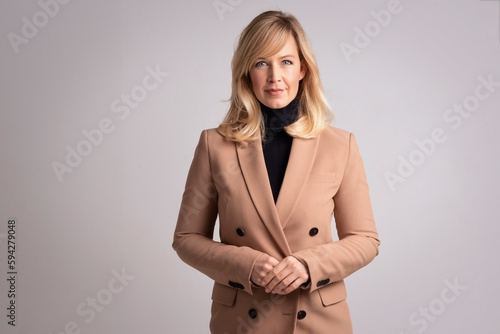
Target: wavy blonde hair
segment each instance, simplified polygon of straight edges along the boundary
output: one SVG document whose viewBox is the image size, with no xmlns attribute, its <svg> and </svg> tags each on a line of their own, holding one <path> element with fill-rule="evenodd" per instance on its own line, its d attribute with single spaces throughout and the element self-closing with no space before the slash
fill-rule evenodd
<svg viewBox="0 0 500 334">
<path fill-rule="evenodd" d="M 253 91 L 249 73 L 257 58 L 271 56 L 279 52 L 286 43 L 289 36 L 293 36 L 296 42 L 302 65 L 306 67 L 305 77 L 300 81 L 297 95 L 299 99 L 299 115 L 297 121 L 286 127 L 286 131 L 291 137 L 310 138 L 317 137 L 320 133 L 333 119 L 333 114 L 329 105 L 325 98 L 317 64 L 305 33 L 298 20 L 292 15 L 277 11 L 266 11 L 254 18 L 241 34 L 232 59 L 232 90 L 229 109 L 224 119 L 218 128 L 218 132 L 229 140 L 236 142 L 244 146 L 251 141 L 257 140 L 264 132 L 264 124 L 259 102 Z"/>
</svg>

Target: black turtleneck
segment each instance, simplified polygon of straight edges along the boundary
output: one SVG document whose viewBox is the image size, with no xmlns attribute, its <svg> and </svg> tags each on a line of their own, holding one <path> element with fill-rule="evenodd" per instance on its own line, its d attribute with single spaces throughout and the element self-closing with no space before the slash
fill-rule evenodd
<svg viewBox="0 0 500 334">
<path fill-rule="evenodd" d="M 297 120 L 299 102 L 297 98 L 288 105 L 283 108 L 277 109 L 270 108 L 260 103 L 262 113 L 264 117 L 265 135 L 263 142 L 263 151 L 269 179 L 275 203 L 276 203 L 283 180 L 287 166 L 293 138 L 285 132 L 284 127 L 293 123 Z"/>
</svg>

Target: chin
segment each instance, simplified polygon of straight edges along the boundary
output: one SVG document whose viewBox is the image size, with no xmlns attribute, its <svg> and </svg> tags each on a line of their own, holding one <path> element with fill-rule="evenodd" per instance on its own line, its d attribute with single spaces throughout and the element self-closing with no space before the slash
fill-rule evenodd
<svg viewBox="0 0 500 334">
<path fill-rule="evenodd" d="M 264 104 L 270 108 L 275 109 L 279 109 L 284 107 L 288 105 L 290 103 L 286 101 L 279 101 L 273 100 L 275 101 L 267 101 Z"/>
</svg>

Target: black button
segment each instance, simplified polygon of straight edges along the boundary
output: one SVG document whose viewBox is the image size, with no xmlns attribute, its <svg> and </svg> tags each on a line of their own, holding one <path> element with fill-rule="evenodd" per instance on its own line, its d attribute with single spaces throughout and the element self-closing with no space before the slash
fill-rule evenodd
<svg viewBox="0 0 500 334">
<path fill-rule="evenodd" d="M 228 285 L 234 288 L 241 289 L 243 290 L 244 288 L 245 287 L 241 284 L 236 282 L 230 281 L 229 280 Z"/>
<path fill-rule="evenodd" d="M 330 279 L 328 278 L 321 280 L 317 282 L 317 287 L 323 286 L 329 283 L 330 281 Z"/>
<path fill-rule="evenodd" d="M 254 319 L 256 318 L 258 314 L 256 310 L 252 308 L 253 309 L 250 309 L 248 313 L 250 317 L 250 318 Z"/>
<path fill-rule="evenodd" d="M 239 236 L 244 236 L 245 234 L 244 230 L 242 228 L 238 228 L 237 227 L 236 232 Z"/>
<path fill-rule="evenodd" d="M 310 229 L 309 234 L 311 236 L 315 236 L 317 235 L 319 231 L 318 228 L 314 227 Z"/>
<path fill-rule="evenodd" d="M 306 316 L 306 312 L 304 310 L 300 310 L 297 314 L 297 319 L 300 320 L 304 319 Z"/>
</svg>

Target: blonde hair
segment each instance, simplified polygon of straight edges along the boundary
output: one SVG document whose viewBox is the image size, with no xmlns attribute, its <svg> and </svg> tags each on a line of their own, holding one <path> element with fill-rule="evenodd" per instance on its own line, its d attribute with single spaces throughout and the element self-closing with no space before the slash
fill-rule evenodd
<svg viewBox="0 0 500 334">
<path fill-rule="evenodd" d="M 290 35 L 294 37 L 302 64 L 307 69 L 304 78 L 300 81 L 297 95 L 299 99 L 299 115 L 297 121 L 284 128 L 291 137 L 310 138 L 317 137 L 320 133 L 333 119 L 333 114 L 324 95 L 317 64 L 303 28 L 294 16 L 280 11 L 266 11 L 254 18 L 241 34 L 232 59 L 232 90 L 229 109 L 224 119 L 218 128 L 218 132 L 229 140 L 236 142 L 244 146 L 251 141 L 257 140 L 264 132 L 264 124 L 259 102 L 253 91 L 249 71 L 258 57 L 274 55 L 282 49 Z"/>
</svg>

